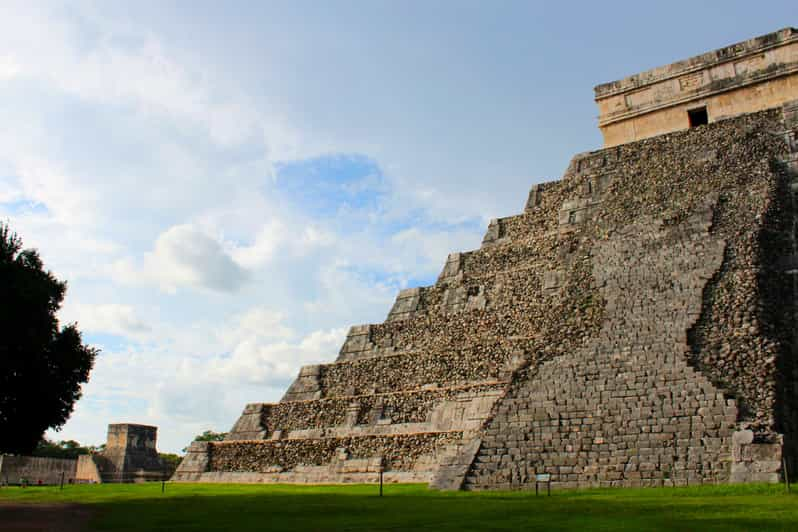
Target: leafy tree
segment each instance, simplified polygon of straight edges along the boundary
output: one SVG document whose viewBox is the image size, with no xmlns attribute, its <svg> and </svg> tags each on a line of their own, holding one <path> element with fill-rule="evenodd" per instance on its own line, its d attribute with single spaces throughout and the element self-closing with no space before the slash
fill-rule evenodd
<svg viewBox="0 0 798 532">
<path fill-rule="evenodd" d="M 92 453 L 101 453 L 105 451 L 106 449 L 106 443 L 102 443 L 104 444 L 96 445 L 92 445 L 87 447 L 90 451 Z"/>
<path fill-rule="evenodd" d="M 159 453 L 159 456 L 166 469 L 167 476 L 171 476 L 175 471 L 181 462 L 183 457 L 176 454 L 170 453 Z"/>
<path fill-rule="evenodd" d="M 218 433 L 210 430 L 206 430 L 201 434 L 196 436 L 193 441 L 220 441 L 224 440 L 228 433 Z M 188 447 L 182 449 L 183 452 L 187 452 Z"/>
<path fill-rule="evenodd" d="M 94 447 L 88 446 L 82 446 L 79 442 L 72 440 L 64 440 L 56 442 L 46 439 L 42 439 L 37 446 L 32 456 L 44 457 L 74 459 L 81 455 L 90 454 L 94 451 Z"/>
<path fill-rule="evenodd" d="M 43 269 L 43 264 L 36 250 L 22 250 L 22 241 L 6 224 L 0 223 L 0 453 L 27 454 L 34 450 L 48 428 L 59 429 L 67 420 L 81 394 L 81 385 L 87 382 L 98 350 L 83 344 L 80 332 L 75 323 L 60 328 L 56 313 L 60 309 L 66 290 L 66 283 L 58 280 L 52 273 Z"/>
<path fill-rule="evenodd" d="M 206 430 L 201 434 L 195 437 L 194 441 L 223 441 L 227 435 L 227 433 L 220 433 L 214 432 L 210 430 Z"/>
</svg>

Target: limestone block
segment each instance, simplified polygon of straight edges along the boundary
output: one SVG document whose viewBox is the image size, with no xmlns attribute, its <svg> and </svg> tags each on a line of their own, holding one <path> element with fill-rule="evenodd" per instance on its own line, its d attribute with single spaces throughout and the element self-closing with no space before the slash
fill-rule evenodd
<svg viewBox="0 0 798 532">
<path fill-rule="evenodd" d="M 544 189 L 544 185 L 540 184 L 535 184 L 530 189 L 526 203 L 524 207 L 525 212 L 533 210 L 541 204 Z"/>
<path fill-rule="evenodd" d="M 445 490 L 457 490 L 461 489 L 474 460 L 481 446 L 481 439 L 476 438 L 457 449 L 446 457 L 430 482 L 430 487 L 434 489 Z"/>
<path fill-rule="evenodd" d="M 101 474 L 94 456 L 92 455 L 79 455 L 77 462 L 77 467 L 75 475 L 76 482 L 99 483 L 102 481 Z"/>
<path fill-rule="evenodd" d="M 365 352 L 374 350 L 375 346 L 371 339 L 372 337 L 372 325 L 360 325 L 352 326 L 349 331 L 346 339 L 340 350 L 338 360 L 345 360 L 361 356 Z"/>
<path fill-rule="evenodd" d="M 486 308 L 488 301 L 486 294 L 486 288 L 483 286 L 470 286 L 467 291 L 467 297 L 465 307 L 465 311 L 482 310 Z"/>
<path fill-rule="evenodd" d="M 171 480 L 176 481 L 197 481 L 204 472 L 208 471 L 210 456 L 210 442 L 192 442 L 187 450 L 186 455 L 181 462 L 174 474 Z"/>
<path fill-rule="evenodd" d="M 444 292 L 440 306 L 440 311 L 444 313 L 455 313 L 463 310 L 468 298 L 468 290 L 466 286 L 460 285 L 449 285 Z"/>
<path fill-rule="evenodd" d="M 422 292 L 422 288 L 409 288 L 400 291 L 395 302 L 388 315 L 386 321 L 395 321 L 412 317 L 419 308 Z"/>
<path fill-rule="evenodd" d="M 286 392 L 281 401 L 296 401 L 314 399 L 321 397 L 321 365 L 306 365 L 301 368 L 299 375 Z"/>
<path fill-rule="evenodd" d="M 564 270 L 551 270 L 543 273 L 542 288 L 547 295 L 552 295 L 558 293 L 562 285 L 565 278 L 565 274 Z"/>
<path fill-rule="evenodd" d="M 783 117 L 785 125 L 789 128 L 794 129 L 798 129 L 798 100 L 787 102 L 782 106 Z"/>
<path fill-rule="evenodd" d="M 448 280 L 459 275 L 462 271 L 464 254 L 460 253 L 452 253 L 448 255 L 447 260 L 441 273 L 438 278 L 437 283 L 439 284 L 444 281 Z"/>
<path fill-rule="evenodd" d="M 491 219 L 488 228 L 482 242 L 482 246 L 490 245 L 495 243 L 501 238 L 502 234 L 502 225 L 500 219 Z"/>
<path fill-rule="evenodd" d="M 268 412 L 272 405 L 261 403 L 252 403 L 246 405 L 242 414 L 228 433 L 225 439 L 230 440 L 236 440 L 263 439 L 266 435 L 266 430 L 263 424 L 263 418 Z"/>
</svg>

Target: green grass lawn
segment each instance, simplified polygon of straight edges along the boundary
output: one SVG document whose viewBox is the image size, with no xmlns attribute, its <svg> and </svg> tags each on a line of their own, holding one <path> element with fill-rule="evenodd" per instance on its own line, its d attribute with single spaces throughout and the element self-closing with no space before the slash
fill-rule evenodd
<svg viewBox="0 0 798 532">
<path fill-rule="evenodd" d="M 429 491 L 424 485 L 385 485 L 385 497 L 377 497 L 378 487 L 362 485 L 332 486 L 167 484 L 163 494 L 159 483 L 133 485 L 92 485 L 66 486 L 62 492 L 56 487 L 0 488 L 0 502 L 77 502 L 89 505 L 96 511 L 90 524 L 92 530 L 136 531 L 149 530 L 189 531 L 212 530 L 493 530 L 754 530 L 798 530 L 798 495 L 786 493 L 783 485 L 710 486 L 700 487 L 566 491 L 535 497 L 534 492 L 505 492 L 457 493 Z"/>
</svg>

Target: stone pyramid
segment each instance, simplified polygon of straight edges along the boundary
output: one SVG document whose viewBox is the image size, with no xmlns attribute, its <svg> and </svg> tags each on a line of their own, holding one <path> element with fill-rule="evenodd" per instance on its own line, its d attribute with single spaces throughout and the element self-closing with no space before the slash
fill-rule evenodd
<svg viewBox="0 0 798 532">
<path fill-rule="evenodd" d="M 279 403 L 248 404 L 224 442 L 193 443 L 173 480 L 213 482 L 376 482 L 382 470 L 386 482 L 427 482 L 440 489 L 485 489 L 533 487 L 538 475 L 547 475 L 555 487 L 610 486 L 654 486 L 737 481 L 776 481 L 798 461 L 798 367 L 796 363 L 796 245 L 795 192 L 798 188 L 798 102 L 790 102 L 574 156 L 561 180 L 532 186 L 522 214 L 492 220 L 479 250 L 450 254 L 435 285 L 401 290 L 384 323 L 353 326 L 335 362 L 304 367 Z M 723 48 L 713 58 L 728 61 Z M 772 46 L 766 37 L 755 46 Z M 784 32 L 794 42 L 795 29 Z"/>
</svg>

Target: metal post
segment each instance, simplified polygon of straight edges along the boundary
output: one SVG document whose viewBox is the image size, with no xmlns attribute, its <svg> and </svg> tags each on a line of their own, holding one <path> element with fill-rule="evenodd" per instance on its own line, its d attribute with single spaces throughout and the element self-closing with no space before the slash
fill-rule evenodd
<svg viewBox="0 0 798 532">
<path fill-rule="evenodd" d="M 791 490 L 788 470 L 787 467 L 787 461 L 785 456 L 782 456 L 782 464 L 787 491 L 790 494 Z"/>
<path fill-rule="evenodd" d="M 550 488 L 551 484 L 551 481 L 548 481 L 547 484 L 547 496 L 550 496 L 551 494 Z"/>
<path fill-rule="evenodd" d="M 60 486 L 60 490 L 63 490 L 64 484 L 64 477 L 65 473 L 63 472 L 61 473 Z"/>
<path fill-rule="evenodd" d="M 162 493 L 164 493 L 165 489 L 165 480 L 162 480 Z"/>
<path fill-rule="evenodd" d="M 378 469 L 379 475 L 379 497 L 383 497 L 383 475 L 385 467 L 385 458 L 380 456 L 379 461 Z"/>
<path fill-rule="evenodd" d="M 538 496 L 539 488 L 539 483 L 536 479 L 535 486 L 535 495 Z"/>
</svg>

